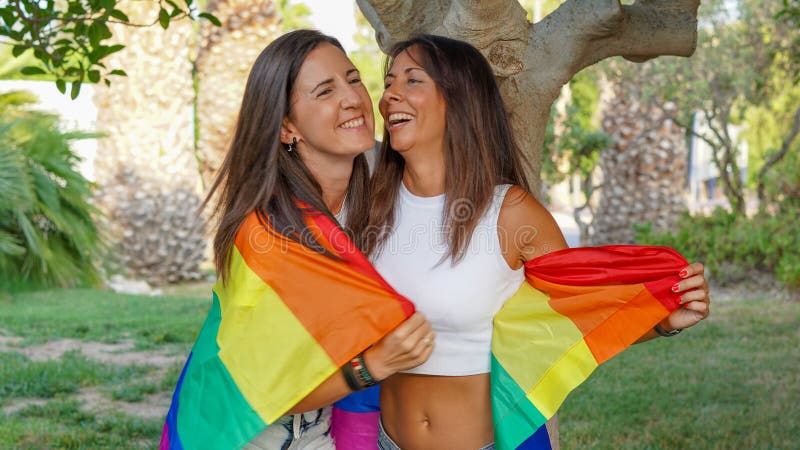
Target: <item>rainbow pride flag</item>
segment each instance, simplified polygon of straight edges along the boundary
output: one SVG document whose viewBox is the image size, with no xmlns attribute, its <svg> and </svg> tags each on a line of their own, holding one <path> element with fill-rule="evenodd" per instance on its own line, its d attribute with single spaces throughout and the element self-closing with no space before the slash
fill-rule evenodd
<svg viewBox="0 0 800 450">
<path fill-rule="evenodd" d="M 320 214 L 310 215 L 309 228 L 323 245 L 342 259 L 336 260 L 318 254 L 271 231 L 252 214 L 237 233 L 228 284 L 216 283 L 212 307 L 182 372 L 164 426 L 160 449 L 239 449 L 346 363 L 413 313 L 413 305 L 391 288 L 329 217 Z M 495 317 L 492 351 L 492 401 L 497 449 L 550 448 L 544 422 L 553 415 L 568 393 L 589 376 L 595 367 L 628 346 L 678 306 L 678 297 L 670 291 L 686 261 L 673 250 L 661 247 L 614 246 L 563 250 L 526 263 L 526 281 Z M 375 449 L 375 394 L 339 402 L 333 425 L 336 442 L 342 450 Z"/>
<path fill-rule="evenodd" d="M 671 286 L 680 280 L 677 273 L 689 263 L 679 254 L 666 247 L 607 246 L 570 249 L 552 253 L 526 263 L 526 282 L 495 316 L 492 346 L 491 375 L 492 404 L 496 446 L 499 450 L 518 449 L 550 449 L 550 443 L 544 423 L 553 416 L 570 391 L 586 380 L 596 367 L 632 344 L 679 305 L 679 296 L 671 291 Z"/>
<path fill-rule="evenodd" d="M 179 379 L 162 433 L 160 449 L 239 449 L 359 353 L 375 342 L 413 313 L 413 305 L 390 287 L 333 221 L 324 215 L 310 215 L 309 228 L 327 249 L 340 257 L 338 261 L 315 252 L 276 233 L 261 223 L 254 212 L 244 223 L 237 234 L 231 262 L 230 280 L 224 285 L 219 281 L 213 288 L 213 303 Z"/>
</svg>

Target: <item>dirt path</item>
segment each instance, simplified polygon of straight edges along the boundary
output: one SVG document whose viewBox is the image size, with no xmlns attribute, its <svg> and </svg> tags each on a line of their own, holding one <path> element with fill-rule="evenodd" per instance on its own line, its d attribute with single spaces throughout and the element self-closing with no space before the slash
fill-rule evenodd
<svg viewBox="0 0 800 450">
<path fill-rule="evenodd" d="M 32 361 L 43 361 L 59 359 L 67 352 L 78 351 L 89 359 L 113 365 L 130 365 L 151 366 L 156 369 L 144 380 L 154 383 L 159 383 L 169 369 L 184 361 L 186 355 L 175 355 L 163 350 L 155 351 L 134 351 L 134 341 L 128 340 L 114 344 L 72 339 L 63 339 L 53 340 L 37 346 L 21 346 L 23 338 L 4 334 L 0 329 L 0 352 L 16 352 L 24 355 Z M 162 392 L 149 395 L 139 402 L 129 402 L 113 400 L 95 387 L 86 387 L 69 397 L 79 400 L 86 411 L 100 414 L 117 411 L 145 419 L 156 419 L 165 417 L 170 401 L 171 392 Z M 2 409 L 5 414 L 13 414 L 28 406 L 45 404 L 48 400 L 35 398 L 22 398 L 13 400 Z"/>
</svg>

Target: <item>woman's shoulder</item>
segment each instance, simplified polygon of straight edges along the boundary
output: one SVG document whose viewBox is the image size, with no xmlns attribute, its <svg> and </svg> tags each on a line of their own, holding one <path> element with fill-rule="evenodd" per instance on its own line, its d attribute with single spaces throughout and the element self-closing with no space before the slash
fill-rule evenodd
<svg viewBox="0 0 800 450">
<path fill-rule="evenodd" d="M 530 193 L 521 187 L 516 185 L 508 185 L 501 207 L 499 221 L 508 227 L 519 226 L 530 224 L 532 220 L 535 221 L 552 217 L 545 207 Z"/>
<path fill-rule="evenodd" d="M 528 260 L 556 250 L 567 248 L 563 235 L 550 212 L 529 192 L 522 188 L 514 185 L 509 188 L 503 201 L 498 220 L 498 230 L 503 233 L 511 246 L 508 250 L 518 252 L 521 259 Z"/>
</svg>

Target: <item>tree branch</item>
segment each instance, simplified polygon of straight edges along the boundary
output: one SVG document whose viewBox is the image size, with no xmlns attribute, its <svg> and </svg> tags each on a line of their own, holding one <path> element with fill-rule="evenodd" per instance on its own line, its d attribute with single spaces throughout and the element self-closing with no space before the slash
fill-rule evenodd
<svg viewBox="0 0 800 450">
<path fill-rule="evenodd" d="M 382 51 L 387 52 L 394 43 L 410 37 L 413 33 L 431 33 L 441 26 L 453 0 L 428 1 L 424 0 L 357 0 L 356 2 L 367 20 L 376 31 L 376 40 Z"/>
<path fill-rule="evenodd" d="M 775 154 L 769 157 L 760 170 L 758 176 L 758 189 L 757 189 L 759 201 L 762 204 L 765 200 L 765 182 L 767 171 L 787 155 L 793 141 L 800 132 L 800 107 L 798 107 L 794 115 L 793 124 L 788 136 L 784 140 L 780 150 Z"/>
<path fill-rule="evenodd" d="M 662 55 L 690 56 L 695 50 L 698 0 L 640 0 L 632 5 L 621 5 L 618 0 L 569 0 L 534 26 L 531 36 L 531 43 L 526 60 L 526 67 L 547 70 L 548 76 L 540 78 L 549 85 L 541 88 L 546 91 L 557 88 L 567 82 L 578 71 L 603 59 L 613 56 L 622 56 L 632 61 L 640 62 Z"/>
<path fill-rule="evenodd" d="M 467 41 L 477 48 L 484 50 L 496 41 L 519 41 L 527 45 L 530 24 L 527 20 L 527 13 L 517 0 L 453 0 L 444 22 L 443 27 L 446 35 L 456 39 Z"/>
</svg>

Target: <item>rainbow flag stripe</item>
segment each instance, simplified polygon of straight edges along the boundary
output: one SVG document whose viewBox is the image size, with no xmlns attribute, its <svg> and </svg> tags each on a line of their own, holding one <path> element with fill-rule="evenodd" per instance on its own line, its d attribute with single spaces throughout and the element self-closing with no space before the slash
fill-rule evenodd
<svg viewBox="0 0 800 450">
<path fill-rule="evenodd" d="M 495 317 L 491 361 L 493 421 L 495 426 L 496 447 L 500 450 L 517 449 L 550 449 L 545 422 L 554 415 L 570 391 L 586 380 L 596 367 L 632 344 L 679 305 L 679 296 L 669 290 L 679 279 L 678 272 L 689 263 L 676 252 L 666 247 L 607 246 L 602 247 L 570 249 L 552 253 L 526 263 L 526 281 Z"/>
<path fill-rule="evenodd" d="M 287 411 L 348 361 L 414 313 L 413 305 L 388 286 L 335 223 L 324 215 L 312 215 L 308 225 L 319 241 L 342 260 L 337 260 L 321 255 L 275 233 L 261 222 L 255 213 L 245 221 L 237 235 L 232 253 L 230 279 L 225 285 L 219 282 L 213 288 L 213 303 L 179 380 L 162 434 L 161 449 L 239 449 Z"/>
</svg>

